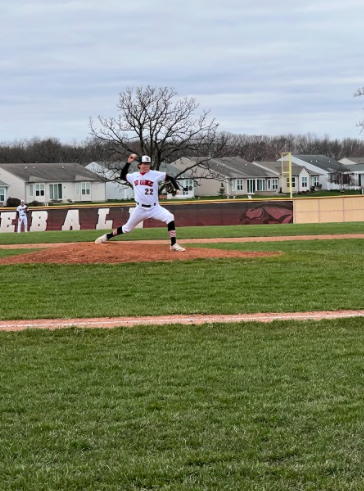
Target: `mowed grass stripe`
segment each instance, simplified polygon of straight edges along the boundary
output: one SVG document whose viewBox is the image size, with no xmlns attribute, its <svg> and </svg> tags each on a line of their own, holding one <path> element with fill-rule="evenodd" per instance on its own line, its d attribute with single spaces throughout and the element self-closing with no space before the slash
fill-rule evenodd
<svg viewBox="0 0 364 491">
<path fill-rule="evenodd" d="M 363 424 L 364 417 L 363 392 L 364 332 L 362 319 L 343 319 L 338 321 L 253 323 L 225 325 L 140 327 L 133 329 L 98 330 L 28 331 L 17 333 L 0 333 L 1 427 L 1 489 L 9 491 L 137 490 L 156 489 L 161 491 L 302 490 L 359 491 L 364 489 L 362 469 L 364 462 Z"/>
<path fill-rule="evenodd" d="M 177 237 L 181 239 L 196 238 L 219 238 L 224 237 L 228 238 L 243 237 L 262 237 L 300 235 L 347 234 L 364 233 L 364 222 L 350 222 L 346 223 L 299 224 L 282 224 L 231 226 L 178 227 L 177 222 Z M 109 232 L 111 230 L 82 230 L 80 231 L 60 231 L 32 232 L 27 234 L 7 233 L 0 234 L 0 245 L 14 244 L 45 243 L 82 242 L 92 242 L 98 237 L 105 232 Z M 156 240 L 165 239 L 168 243 L 168 234 L 165 226 L 154 228 L 136 229 L 131 233 L 118 237 L 112 240 Z"/>
<path fill-rule="evenodd" d="M 26 253 L 30 253 L 34 252 L 40 249 L 36 249 L 33 248 L 29 249 L 0 249 L 0 258 L 2 257 L 6 257 L 10 256 L 26 254 Z"/>
<path fill-rule="evenodd" d="M 278 250 L 284 254 L 267 258 L 199 260 L 170 263 L 141 263 L 110 265 L 14 265 L 1 267 L 2 277 L 0 312 L 1 319 L 57 318 L 186 314 L 221 314 L 350 309 L 364 309 L 363 287 L 364 267 L 364 241 L 357 239 L 344 240 L 265 243 L 202 245 L 208 247 L 263 251 Z"/>
</svg>

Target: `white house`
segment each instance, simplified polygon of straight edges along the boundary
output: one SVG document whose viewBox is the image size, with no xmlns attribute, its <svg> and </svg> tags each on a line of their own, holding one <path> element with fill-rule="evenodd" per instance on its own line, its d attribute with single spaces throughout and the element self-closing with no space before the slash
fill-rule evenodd
<svg viewBox="0 0 364 491">
<path fill-rule="evenodd" d="M 35 201 L 42 203 L 55 202 L 65 202 L 84 201 L 90 202 L 105 201 L 105 182 L 94 173 L 79 164 L 71 163 L 8 163 L 4 164 L 0 164 L 0 179 L 8 184 L 7 197 L 23 199 L 28 203 Z"/>
<path fill-rule="evenodd" d="M 354 180 L 346 165 L 331 158 L 321 155 L 292 155 L 291 160 L 292 164 L 296 164 L 300 166 L 304 167 L 314 175 L 319 175 L 319 183 L 322 187 L 323 190 L 339 190 L 345 187 L 351 189 L 358 189 L 358 184 Z M 284 156 L 279 159 L 279 161 L 288 161 L 289 156 Z"/>
<path fill-rule="evenodd" d="M 351 164 L 346 164 L 347 171 L 350 175 L 352 179 L 352 181 L 356 183 L 359 188 L 363 188 L 364 186 L 364 162 L 362 163 L 358 163 L 350 165 Z"/>
<path fill-rule="evenodd" d="M 96 174 L 101 178 L 105 180 L 105 190 L 106 200 L 129 200 L 133 199 L 133 190 L 129 185 L 116 182 L 114 180 L 120 176 L 121 169 L 125 163 L 122 163 L 112 168 L 108 168 L 109 166 L 102 162 L 91 162 L 90 164 L 86 165 L 86 169 L 88 169 Z"/>
<path fill-rule="evenodd" d="M 8 198 L 8 191 L 9 185 L 1 180 L 0 181 L 0 206 L 1 206 L 5 205 Z"/>
<path fill-rule="evenodd" d="M 218 196 L 221 188 L 224 194 L 230 196 L 236 196 L 248 194 L 273 194 L 278 192 L 279 173 L 258 166 L 239 157 L 226 157 L 219 159 L 198 158 L 194 157 L 188 158 L 184 157 L 171 164 L 181 170 L 184 169 L 190 173 L 192 179 L 197 185 L 195 192 L 195 197 L 210 196 Z"/>
</svg>

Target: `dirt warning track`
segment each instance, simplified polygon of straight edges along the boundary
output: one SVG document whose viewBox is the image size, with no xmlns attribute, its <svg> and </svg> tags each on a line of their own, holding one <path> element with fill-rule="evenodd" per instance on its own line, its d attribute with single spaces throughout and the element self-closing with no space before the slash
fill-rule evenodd
<svg viewBox="0 0 364 491">
<path fill-rule="evenodd" d="M 300 312 L 290 313 L 266 313 L 223 315 L 184 315 L 129 317 L 90 318 L 76 319 L 50 319 L 18 320 L 0 321 L 0 331 L 20 331 L 28 329 L 48 329 L 50 330 L 74 327 L 83 328 L 103 328 L 132 327 L 140 325 L 168 325 L 172 324 L 193 325 L 220 323 L 253 322 L 272 322 L 278 320 L 310 320 L 314 321 L 326 319 L 336 319 L 350 317 L 364 317 L 364 310 L 351 311 L 347 310 L 335 311 Z"/>
</svg>

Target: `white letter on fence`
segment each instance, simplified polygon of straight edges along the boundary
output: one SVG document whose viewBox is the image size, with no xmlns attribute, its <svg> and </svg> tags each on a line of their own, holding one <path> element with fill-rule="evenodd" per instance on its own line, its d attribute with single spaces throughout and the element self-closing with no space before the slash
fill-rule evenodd
<svg viewBox="0 0 364 491">
<path fill-rule="evenodd" d="M 113 221 L 111 220 L 106 220 L 106 216 L 108 215 L 110 209 L 108 208 L 103 208 L 98 210 L 99 219 L 97 224 L 96 227 L 97 230 L 102 229 L 100 230 L 113 228 Z"/>
<path fill-rule="evenodd" d="M 67 213 L 64 224 L 62 226 L 62 230 L 80 230 L 79 215 L 79 210 L 69 210 Z"/>
<path fill-rule="evenodd" d="M 0 213 L 1 222 L 0 231 L 1 233 L 5 232 L 6 233 L 10 232 L 14 232 L 16 227 L 12 222 L 12 221 L 16 219 L 16 212 L 4 212 Z"/>
<path fill-rule="evenodd" d="M 31 232 L 36 231 L 38 232 L 47 230 L 47 226 L 48 212 L 46 211 L 32 211 L 32 221 L 30 229 Z"/>
</svg>

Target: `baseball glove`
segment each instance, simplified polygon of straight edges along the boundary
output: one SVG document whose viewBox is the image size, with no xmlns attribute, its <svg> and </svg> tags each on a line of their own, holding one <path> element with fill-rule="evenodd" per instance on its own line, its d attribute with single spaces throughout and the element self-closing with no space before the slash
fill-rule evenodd
<svg viewBox="0 0 364 491">
<path fill-rule="evenodd" d="M 165 185 L 165 189 L 168 195 L 169 194 L 170 194 L 174 196 L 176 195 L 176 190 L 171 182 L 166 182 Z"/>
</svg>

